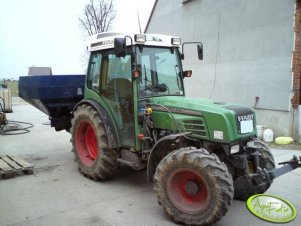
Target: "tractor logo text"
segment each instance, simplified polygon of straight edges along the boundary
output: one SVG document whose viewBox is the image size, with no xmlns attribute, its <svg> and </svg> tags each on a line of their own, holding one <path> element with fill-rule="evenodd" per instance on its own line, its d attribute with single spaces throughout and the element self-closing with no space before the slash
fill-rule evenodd
<svg viewBox="0 0 301 226">
<path fill-rule="evenodd" d="M 238 121 L 241 121 L 239 122 L 244 121 L 248 121 L 253 120 L 254 116 L 253 114 L 250 115 L 238 116 Z"/>
</svg>

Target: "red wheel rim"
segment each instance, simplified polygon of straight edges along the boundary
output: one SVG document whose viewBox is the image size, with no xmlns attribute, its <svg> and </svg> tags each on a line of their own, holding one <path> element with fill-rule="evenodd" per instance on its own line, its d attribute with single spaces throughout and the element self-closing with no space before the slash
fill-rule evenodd
<svg viewBox="0 0 301 226">
<path fill-rule="evenodd" d="M 78 152 L 79 157 L 82 163 L 83 163 L 87 166 L 91 166 L 94 162 L 98 155 L 97 139 L 96 136 L 94 129 L 90 123 L 88 122 L 81 122 L 77 131 L 76 147 Z"/>
<path fill-rule="evenodd" d="M 201 175 L 190 169 L 181 169 L 171 174 L 167 182 L 167 191 L 169 198 L 175 207 L 188 214 L 193 214 L 197 213 L 201 210 L 205 209 L 208 205 L 210 196 L 208 187 Z"/>
</svg>

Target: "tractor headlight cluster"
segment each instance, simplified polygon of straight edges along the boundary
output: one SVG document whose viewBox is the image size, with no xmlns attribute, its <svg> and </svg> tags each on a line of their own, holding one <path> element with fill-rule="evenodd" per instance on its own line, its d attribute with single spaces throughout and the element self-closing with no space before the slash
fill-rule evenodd
<svg viewBox="0 0 301 226">
<path fill-rule="evenodd" d="M 181 39 L 179 38 L 171 38 L 171 44 L 174 45 L 178 46 L 181 45 Z"/>
<path fill-rule="evenodd" d="M 230 153 L 233 154 L 238 153 L 240 151 L 240 147 L 237 143 L 237 145 L 232 146 L 230 150 Z"/>
<path fill-rule="evenodd" d="M 142 43 L 146 42 L 146 35 L 141 34 L 137 34 L 134 36 L 135 42 Z"/>
</svg>

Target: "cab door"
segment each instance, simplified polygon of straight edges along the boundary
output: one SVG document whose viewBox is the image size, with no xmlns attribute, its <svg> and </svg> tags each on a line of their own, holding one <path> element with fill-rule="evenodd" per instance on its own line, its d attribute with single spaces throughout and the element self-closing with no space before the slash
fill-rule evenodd
<svg viewBox="0 0 301 226">
<path fill-rule="evenodd" d="M 94 70 L 90 69 L 88 77 L 91 77 L 92 88 L 94 83 L 98 86 L 93 90 L 97 91 L 104 102 L 106 107 L 113 117 L 113 121 L 116 123 L 120 140 L 122 146 L 134 147 L 134 131 L 133 97 L 133 87 L 131 73 L 131 67 L 132 63 L 130 54 L 123 57 L 116 57 L 113 50 L 107 50 L 94 53 L 95 63 L 92 58 L 91 64 L 95 65 Z M 93 82 L 93 77 L 98 78 L 96 82 Z"/>
</svg>

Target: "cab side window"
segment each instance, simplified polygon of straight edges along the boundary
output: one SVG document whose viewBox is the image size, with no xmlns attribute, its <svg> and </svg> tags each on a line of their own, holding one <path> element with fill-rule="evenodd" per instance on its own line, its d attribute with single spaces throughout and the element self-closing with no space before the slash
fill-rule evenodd
<svg viewBox="0 0 301 226">
<path fill-rule="evenodd" d="M 93 90 L 99 93 L 100 76 L 101 70 L 101 66 L 102 54 L 98 52 L 93 52 L 90 59 L 90 65 L 88 73 L 87 84 L 88 87 Z"/>
<path fill-rule="evenodd" d="M 125 98 L 132 98 L 132 92 L 131 69 L 131 58 L 129 54 L 124 57 L 116 57 L 111 50 L 107 52 L 103 52 L 103 56 L 101 70 L 101 86 L 102 94 L 107 97 L 117 102 L 121 102 Z"/>
</svg>

